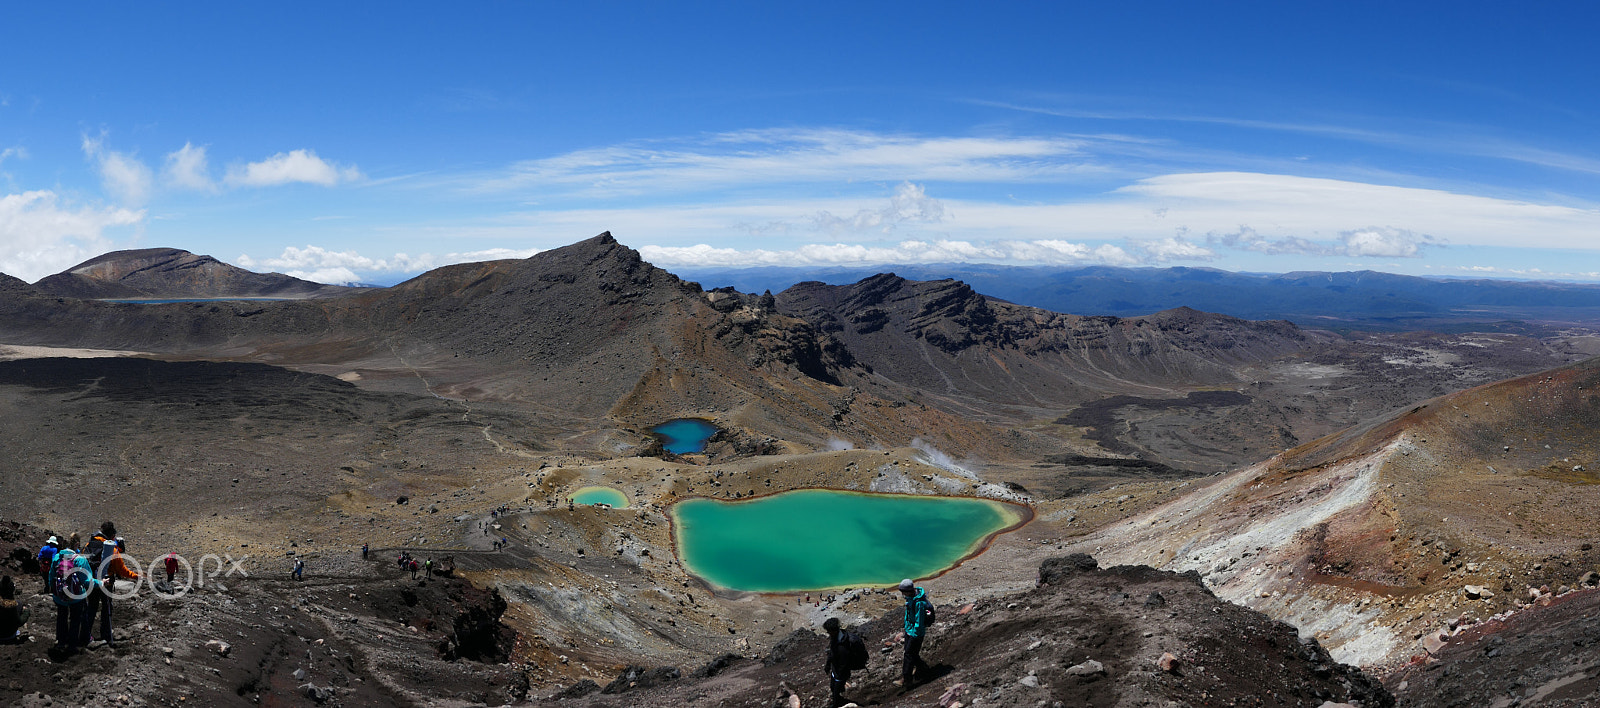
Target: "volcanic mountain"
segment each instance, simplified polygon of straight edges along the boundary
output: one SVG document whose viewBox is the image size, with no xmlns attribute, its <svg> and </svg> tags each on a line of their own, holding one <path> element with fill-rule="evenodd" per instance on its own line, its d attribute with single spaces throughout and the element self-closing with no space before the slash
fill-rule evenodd
<svg viewBox="0 0 1600 708">
<path fill-rule="evenodd" d="M 277 273 L 256 273 L 221 262 L 212 257 L 172 248 L 153 248 L 110 252 L 81 263 L 61 273 L 49 276 L 33 284 L 38 290 L 51 295 L 84 299 L 192 299 L 215 298 L 302 298 L 338 296 L 353 288 L 316 283 Z"/>
<path fill-rule="evenodd" d="M 1393 667 L 1413 656 L 1439 652 L 1439 634 L 1479 622 L 1504 622 L 1527 601 L 1567 586 L 1600 585 L 1600 556 L 1590 543 L 1600 518 L 1600 452 L 1593 435 L 1600 422 L 1600 360 L 1592 359 L 1546 372 L 1469 389 L 1414 405 L 1396 414 L 1296 448 L 1089 537 L 1105 559 L 1200 572 L 1218 595 L 1293 623 L 1322 640 L 1341 661 Z"/>
<path fill-rule="evenodd" d="M 832 436 L 864 443 L 903 442 L 932 427 L 973 446 L 993 448 L 994 432 L 926 407 L 902 409 L 905 389 L 867 378 L 841 346 L 799 319 L 778 314 L 769 299 L 726 291 L 707 292 L 641 260 L 637 252 L 604 235 L 528 258 L 447 266 L 387 289 L 360 290 L 339 298 L 142 305 L 60 300 L 12 285 L 13 295 L 0 300 L 0 341 L 25 345 L 142 351 L 160 355 L 269 362 L 363 382 L 364 387 L 479 401 L 516 400 L 575 423 L 605 416 L 637 431 L 671 417 L 692 415 L 722 418 L 723 427 L 818 444 Z M 892 409 L 879 395 L 903 401 Z M 847 379 L 863 382 L 857 390 L 843 385 Z"/>
<path fill-rule="evenodd" d="M 1132 318 L 1064 314 L 1016 305 L 984 296 L 960 281 L 912 281 L 882 273 L 850 285 L 799 284 L 777 295 L 778 310 L 805 319 L 839 342 L 875 375 L 917 390 L 925 400 L 965 416 L 999 420 L 1071 440 L 1079 434 L 1090 444 L 1075 446 L 1075 454 L 1042 459 L 1071 477 L 1104 475 L 1107 464 L 1124 465 L 1135 457 L 1165 468 L 1209 473 L 1252 462 L 1408 403 L 1469 385 L 1534 371 L 1582 356 L 1518 335 L 1337 335 L 1280 321 L 1255 322 L 1183 308 Z M 1041 472 L 1017 481 L 1063 489 L 1082 489 Z"/>
<path fill-rule="evenodd" d="M 959 281 L 912 282 L 891 274 L 878 274 L 846 287 L 803 282 L 777 295 L 779 309 L 816 323 L 819 329 L 840 339 L 859 360 L 881 375 L 932 394 L 1010 406 L 1060 408 L 1114 394 L 1164 392 L 1179 387 L 1211 387 L 1241 384 L 1240 367 L 1305 351 L 1330 340 L 1326 334 L 1305 332 L 1287 322 L 1254 322 L 1182 308 L 1143 317 L 1127 318 L 1072 315 L 1019 306 L 985 297 Z"/>
</svg>

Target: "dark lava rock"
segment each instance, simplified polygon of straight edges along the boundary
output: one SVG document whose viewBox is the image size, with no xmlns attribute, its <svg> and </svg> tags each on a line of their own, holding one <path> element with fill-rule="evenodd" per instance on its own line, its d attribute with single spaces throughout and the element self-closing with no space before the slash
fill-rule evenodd
<svg viewBox="0 0 1600 708">
<path fill-rule="evenodd" d="M 554 697 L 557 700 L 563 700 L 581 698 L 598 692 L 602 689 L 597 683 L 589 679 L 584 679 L 558 692 Z"/>
<path fill-rule="evenodd" d="M 618 694 L 637 689 L 650 689 L 681 678 L 681 671 L 674 667 L 659 667 L 655 669 L 647 669 L 641 666 L 629 666 L 614 680 L 600 691 L 604 694 Z"/>
<path fill-rule="evenodd" d="M 1067 556 L 1048 559 L 1041 564 L 1039 571 L 1039 585 L 1052 585 L 1064 579 L 1079 573 L 1098 569 L 1098 563 L 1090 554 L 1076 553 Z"/>
</svg>

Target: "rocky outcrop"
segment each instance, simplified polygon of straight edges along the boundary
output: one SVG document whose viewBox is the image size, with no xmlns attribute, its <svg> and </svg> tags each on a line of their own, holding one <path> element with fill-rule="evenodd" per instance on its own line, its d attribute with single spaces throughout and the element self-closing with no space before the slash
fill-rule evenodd
<svg viewBox="0 0 1600 708">
<path fill-rule="evenodd" d="M 1032 590 L 942 609 L 921 651 L 931 670 L 908 693 L 898 690 L 900 609 L 852 629 L 873 648 L 867 670 L 853 674 L 844 696 L 858 704 L 894 706 L 955 705 L 1162 705 L 1191 702 L 1200 696 L 1216 706 L 1260 701 L 1275 705 L 1322 705 L 1325 701 L 1383 708 L 1395 705 L 1394 697 L 1370 675 L 1332 660 L 1315 639 L 1300 639 L 1294 627 L 1214 597 L 1195 575 L 1164 572 L 1145 566 L 1100 567 L 1092 557 L 1082 555 L 1047 560 L 1040 568 L 1040 585 Z M 825 635 L 800 629 L 774 647 L 765 659 L 719 659 L 717 671 L 702 671 L 671 681 L 648 681 L 642 667 L 628 667 L 611 686 L 632 688 L 625 697 L 569 689 L 559 694 L 566 706 L 687 705 L 716 685 L 717 696 L 729 705 L 771 705 L 774 690 L 805 705 L 826 705 L 826 683 L 818 667 L 825 648 Z"/>
<path fill-rule="evenodd" d="M 817 282 L 801 283 L 776 296 L 778 310 L 812 322 L 819 331 L 839 339 L 862 365 L 893 380 L 932 392 L 1017 405 L 1069 406 L 1107 394 L 1156 387 L 1232 384 L 1241 381 L 1237 367 L 1307 350 L 1324 337 L 1303 332 L 1288 322 L 1252 322 L 1185 308 L 1134 318 L 1076 316 L 1019 306 L 985 297 L 957 280 L 914 282 L 891 274 L 880 274 L 851 285 L 832 286 Z"/>
</svg>

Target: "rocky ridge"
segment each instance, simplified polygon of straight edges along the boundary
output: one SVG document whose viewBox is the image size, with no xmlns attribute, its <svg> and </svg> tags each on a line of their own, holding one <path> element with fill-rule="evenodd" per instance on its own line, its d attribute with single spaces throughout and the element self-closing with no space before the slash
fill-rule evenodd
<svg viewBox="0 0 1600 708">
<path fill-rule="evenodd" d="M 1379 421 L 1304 445 L 1087 537 L 1081 544 L 1115 560 L 1199 573 L 1220 596 L 1293 623 L 1322 640 L 1342 661 L 1391 669 L 1437 652 L 1429 637 L 1525 610 L 1550 588 L 1579 587 L 1582 576 L 1600 568 L 1600 556 L 1588 541 L 1596 523 L 1596 450 L 1590 434 L 1600 419 L 1600 360 L 1591 360 L 1544 373 L 1471 389 L 1426 402 Z"/>
</svg>

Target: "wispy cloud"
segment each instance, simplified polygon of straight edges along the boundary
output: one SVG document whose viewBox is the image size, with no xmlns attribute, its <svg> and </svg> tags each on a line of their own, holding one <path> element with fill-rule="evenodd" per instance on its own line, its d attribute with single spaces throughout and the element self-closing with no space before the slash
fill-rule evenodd
<svg viewBox="0 0 1600 708">
<path fill-rule="evenodd" d="M 813 130 L 756 130 L 712 135 L 700 139 L 626 144 L 513 163 L 508 169 L 456 179 L 457 186 L 476 192 L 538 191 L 596 197 L 648 194 L 656 195 L 745 186 L 829 182 L 1025 182 L 1104 172 L 1083 152 L 1084 140 L 1068 138 L 927 137 L 821 129 Z"/>
<path fill-rule="evenodd" d="M 162 174 L 165 183 L 174 188 L 210 192 L 217 191 L 217 186 L 210 176 L 206 147 L 186 142 L 182 148 L 167 155 Z"/>
<path fill-rule="evenodd" d="M 287 152 L 278 153 L 264 160 L 230 167 L 225 178 L 228 184 L 242 186 L 272 186 L 296 183 L 308 183 L 326 186 L 334 186 L 340 183 L 361 180 L 362 174 L 355 166 L 341 166 L 324 160 L 311 150 L 298 149 Z"/>
<path fill-rule="evenodd" d="M 1406 132 L 1390 130 L 1376 130 L 1334 123 L 1278 121 L 1177 113 L 1164 114 L 1042 106 L 1003 101 L 973 100 L 973 104 L 1059 117 L 1123 121 L 1151 121 L 1216 125 L 1268 131 L 1294 133 L 1432 153 L 1497 159 L 1586 174 L 1600 174 L 1600 158 L 1528 145 L 1484 134 L 1483 129 L 1459 125 L 1434 125 L 1431 132 Z"/>
<path fill-rule="evenodd" d="M 154 182 L 152 171 L 133 154 L 108 149 L 105 145 L 105 135 L 97 137 L 83 136 L 81 146 L 85 156 L 95 164 L 105 190 L 123 203 L 135 206 L 143 205 L 149 198 Z"/>
<path fill-rule="evenodd" d="M 906 240 L 891 245 L 831 244 L 811 244 L 784 250 L 718 248 L 703 244 L 685 247 L 673 247 L 646 245 L 639 248 L 641 255 L 652 263 L 671 266 L 740 267 L 744 266 L 991 262 L 1002 263 L 1134 265 L 1149 262 L 1148 258 L 1111 244 L 1096 245 L 1055 240 L 975 242 L 947 240 L 931 241 Z"/>
<path fill-rule="evenodd" d="M 144 222 L 145 211 L 124 208 L 78 205 L 65 201 L 52 191 L 39 190 L 0 196 L 0 271 L 31 282 L 69 267 L 111 249 L 113 241 L 106 233 L 113 228 L 138 226 Z"/>
<path fill-rule="evenodd" d="M 369 257 L 352 250 L 338 251 L 312 245 L 302 248 L 289 246 L 277 257 L 257 259 L 244 254 L 238 257 L 237 264 L 248 269 L 270 269 L 295 277 L 316 282 L 335 284 L 347 284 L 363 282 L 363 278 L 401 273 L 414 273 L 457 263 L 526 258 L 538 253 L 542 249 L 515 249 L 497 248 L 439 255 L 424 253 L 416 256 L 400 253 L 387 257 Z"/>
<path fill-rule="evenodd" d="M 864 208 L 847 217 L 839 217 L 826 210 L 818 211 L 813 218 L 814 227 L 818 230 L 834 234 L 850 231 L 874 230 L 888 232 L 901 223 L 935 224 L 944 220 L 944 205 L 940 200 L 929 198 L 926 194 L 925 187 L 905 182 L 898 187 L 886 206 L 879 208 Z"/>
</svg>

